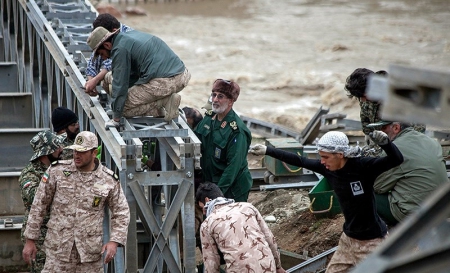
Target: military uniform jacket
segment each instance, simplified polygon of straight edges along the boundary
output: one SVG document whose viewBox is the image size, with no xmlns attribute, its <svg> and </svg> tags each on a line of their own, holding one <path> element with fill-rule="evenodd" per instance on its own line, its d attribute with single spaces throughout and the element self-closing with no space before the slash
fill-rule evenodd
<svg viewBox="0 0 450 273">
<path fill-rule="evenodd" d="M 247 155 L 249 147 L 251 143 L 251 133 L 236 113 L 232 109 L 221 122 L 216 119 L 216 114 L 212 112 L 207 113 L 202 121 L 198 124 L 195 132 L 202 143 L 201 148 L 202 157 L 201 158 L 201 164 L 204 181 L 212 182 L 217 184 L 227 198 L 235 199 L 248 192 L 252 185 L 252 180 L 251 175 L 248 169 Z"/>
<path fill-rule="evenodd" d="M 71 149 L 63 149 L 63 150 L 60 157 L 62 160 L 66 160 L 73 159 L 73 150 Z M 66 147 L 70 146 L 74 144 L 74 140 L 69 140 L 66 135 L 66 138 L 63 144 L 64 147 Z"/>
<path fill-rule="evenodd" d="M 226 272 L 230 273 L 253 272 L 251 273 L 268 272 L 276 272 L 276 269 L 281 267 L 280 257 L 274 237 L 272 233 L 256 208 L 249 203 L 243 202 L 239 202 L 223 205 L 216 205 L 213 211 L 205 220 L 201 226 L 201 231 L 202 252 L 204 263 L 205 273 L 214 273 L 219 272 L 220 260 L 218 249 L 224 254 L 224 258 L 226 262 Z"/>
<path fill-rule="evenodd" d="M 410 213 L 418 209 L 423 201 L 434 191 L 442 185 L 448 182 L 447 172 L 444 158 L 442 154 L 442 147 L 436 140 L 416 131 L 411 127 L 401 131 L 393 141 L 403 155 L 404 161 L 402 164 L 383 173 L 375 180 L 374 188 L 376 193 L 389 193 L 388 196 L 391 212 L 397 221 L 401 221 Z"/>
<path fill-rule="evenodd" d="M 37 189 L 40 183 L 42 177 L 47 169 L 47 166 L 38 160 L 33 160 L 35 161 L 29 163 L 22 171 L 19 180 L 21 191 L 21 196 L 24 204 L 25 210 L 25 214 L 22 233 L 25 229 L 28 217 L 35 195 Z M 46 214 L 41 228 L 46 229 L 46 225 L 50 216 Z"/>
<path fill-rule="evenodd" d="M 82 263 L 96 261 L 101 258 L 102 238 L 103 234 L 102 225 L 104 214 L 104 208 L 107 204 L 111 212 L 111 231 L 109 240 L 124 245 L 126 241 L 129 221 L 129 207 L 118 180 L 113 177 L 115 173 L 100 164 L 93 172 L 81 172 L 77 170 L 73 161 L 65 160 L 52 165 L 44 175 L 35 196 L 29 217 L 28 225 L 24 234 L 26 238 L 36 240 L 39 236 L 39 229 L 46 212 L 50 207 L 50 219 L 47 225 L 48 229 L 44 245 L 46 252 L 51 251 L 58 259 L 68 262 L 73 245 L 75 243 Z"/>
</svg>

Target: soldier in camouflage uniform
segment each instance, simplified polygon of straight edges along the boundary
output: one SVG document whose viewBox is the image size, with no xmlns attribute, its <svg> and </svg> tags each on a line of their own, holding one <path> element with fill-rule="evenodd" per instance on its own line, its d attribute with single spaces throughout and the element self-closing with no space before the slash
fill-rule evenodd
<svg viewBox="0 0 450 273">
<path fill-rule="evenodd" d="M 33 202 L 36 190 L 38 187 L 44 173 L 51 164 L 58 159 L 62 151 L 62 146 L 64 139 L 62 136 L 58 136 L 49 131 L 41 131 L 31 139 L 30 144 L 34 152 L 29 164 L 23 169 L 19 178 L 22 199 L 25 207 L 25 214 L 21 234 L 21 238 L 24 244 L 26 239 L 23 237 L 23 233 L 27 225 L 28 216 Z M 37 250 L 35 262 L 31 266 L 31 273 L 39 273 L 43 268 L 45 261 L 45 253 L 42 247 L 47 231 L 47 223 L 49 219 L 49 214 L 47 213 L 44 218 L 36 244 Z"/>
<path fill-rule="evenodd" d="M 36 250 L 35 241 L 39 238 L 41 225 L 47 210 L 50 210 L 50 219 L 47 224 L 48 229 L 44 244 L 46 255 L 46 262 L 42 272 L 103 272 L 102 259 L 104 253 L 104 263 L 108 263 L 113 259 L 119 245 L 125 245 L 129 221 L 129 207 L 117 177 L 113 171 L 101 165 L 96 157 L 98 144 L 97 137 L 92 132 L 84 131 L 79 133 L 75 139 L 75 144 L 67 148 L 74 150 L 74 160 L 55 161 L 48 169 L 43 176 L 32 205 L 27 226 L 24 235 L 27 240 L 22 254 L 25 261 L 30 264 L 36 257 Z M 102 247 L 104 210 L 107 205 L 110 210 L 110 235 L 109 242 L 104 242 Z"/>
<path fill-rule="evenodd" d="M 77 115 L 71 110 L 64 107 L 58 107 L 53 110 L 51 119 L 54 130 L 55 133 L 59 135 L 66 134 L 64 146 L 65 147 L 72 145 L 76 136 L 80 130 Z M 72 150 L 68 149 L 64 149 L 62 154 L 61 159 L 65 160 L 73 158 L 73 154 Z"/>
<path fill-rule="evenodd" d="M 375 130 L 381 130 L 381 127 L 368 127 L 369 124 L 377 123 L 381 120 L 380 115 L 381 104 L 376 101 L 371 101 L 366 98 L 366 90 L 369 77 L 373 75 L 380 75 L 387 76 L 388 74 L 386 71 L 382 70 L 375 72 L 365 68 L 357 68 L 346 80 L 345 89 L 349 98 L 355 97 L 359 100 L 360 106 L 360 116 L 363 133 L 365 134 L 365 145 L 362 149 L 362 156 L 369 156 L 376 157 L 380 156 L 383 151 L 381 148 L 370 140 L 369 134 Z M 414 129 L 419 132 L 424 133 L 426 129 L 426 126 L 421 124 L 413 124 Z"/>
<path fill-rule="evenodd" d="M 203 183 L 199 187 L 196 193 L 196 201 L 203 210 L 207 217 L 200 228 L 205 273 L 212 273 L 219 272 L 220 261 L 219 252 L 223 253 L 226 264 L 226 272 L 251 272 L 258 273 L 269 272 L 284 273 L 285 271 L 282 267 L 279 253 L 275 238 L 257 209 L 249 203 L 243 202 L 236 202 L 232 199 L 223 198 L 223 194 L 218 186 L 212 183 Z"/>
</svg>

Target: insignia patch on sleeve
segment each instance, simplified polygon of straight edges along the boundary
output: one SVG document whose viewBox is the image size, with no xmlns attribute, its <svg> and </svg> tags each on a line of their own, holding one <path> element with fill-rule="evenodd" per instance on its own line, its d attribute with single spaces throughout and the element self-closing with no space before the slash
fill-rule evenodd
<svg viewBox="0 0 450 273">
<path fill-rule="evenodd" d="M 230 126 L 233 130 L 237 130 L 238 128 L 236 121 L 233 121 L 229 124 Z"/>
<path fill-rule="evenodd" d="M 97 196 L 95 196 L 93 200 L 92 207 L 98 207 L 100 203 L 102 198 Z"/>
<path fill-rule="evenodd" d="M 214 156 L 216 158 L 220 159 L 221 153 L 221 149 L 220 149 L 216 147 L 215 149 Z"/>
<path fill-rule="evenodd" d="M 31 185 L 31 181 L 27 181 L 23 186 L 23 190 L 24 189 L 30 186 Z"/>
<path fill-rule="evenodd" d="M 49 175 L 46 171 L 42 177 L 41 181 L 44 183 L 46 183 L 48 181 Z"/>
</svg>

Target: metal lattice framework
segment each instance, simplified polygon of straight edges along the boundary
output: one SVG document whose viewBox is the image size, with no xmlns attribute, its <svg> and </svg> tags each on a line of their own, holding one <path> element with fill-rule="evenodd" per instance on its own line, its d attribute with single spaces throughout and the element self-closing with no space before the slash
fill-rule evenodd
<svg viewBox="0 0 450 273">
<path fill-rule="evenodd" d="M 105 129 L 104 124 L 109 118 L 106 111 L 109 107 L 107 94 L 103 92 L 98 98 L 90 98 L 81 88 L 85 84 L 84 71 L 91 52 L 85 41 L 92 30 L 92 22 L 98 14 L 88 1 L 74 0 L 0 0 L 2 18 L 0 22 L 0 61 L 4 63 L 15 63 L 17 68 L 18 92 L 32 95 L 32 127 L 37 128 L 51 128 L 51 111 L 58 106 L 64 106 L 72 110 L 78 115 L 81 130 L 87 130 L 97 133 L 102 145 L 102 162 L 117 173 L 130 207 L 131 218 L 127 243 L 122 255 L 117 255 L 111 266 L 104 271 L 112 272 L 195 272 L 194 197 L 194 169 L 199 168 L 200 154 L 200 142 L 182 118 L 165 123 L 162 119 L 147 117 L 125 119 L 123 128 L 119 132 L 116 128 Z M 142 160 L 145 156 L 161 163 L 161 169 L 157 171 L 150 171 L 143 168 Z M 108 221 L 104 222 L 104 235 L 106 241 L 108 236 Z"/>
</svg>

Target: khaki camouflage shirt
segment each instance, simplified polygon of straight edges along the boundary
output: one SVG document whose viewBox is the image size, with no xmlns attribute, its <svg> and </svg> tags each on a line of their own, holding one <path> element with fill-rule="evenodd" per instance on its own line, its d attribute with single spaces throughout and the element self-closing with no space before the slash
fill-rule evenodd
<svg viewBox="0 0 450 273">
<path fill-rule="evenodd" d="M 26 238 L 36 240 L 39 236 L 39 229 L 47 209 L 50 208 L 50 219 L 47 225 L 48 229 L 44 245 L 46 252 L 50 251 L 60 260 L 68 262 L 73 245 L 76 245 L 82 263 L 97 261 L 101 258 L 102 243 L 103 230 L 102 225 L 104 214 L 104 208 L 107 204 L 111 212 L 110 231 L 110 240 L 125 246 L 129 221 L 129 207 L 119 182 L 114 177 L 114 173 L 100 164 L 93 172 L 81 172 L 77 170 L 72 160 L 57 161 L 49 168 L 43 176 L 35 197 L 31 210 L 27 227 L 24 234 Z"/>
<path fill-rule="evenodd" d="M 272 233 L 256 208 L 249 203 L 241 202 L 237 202 L 231 204 L 217 205 L 212 212 L 201 225 L 201 234 L 202 250 L 205 273 L 214 273 L 219 272 L 220 260 L 218 249 L 224 254 L 224 258 L 226 262 L 226 272 L 231 273 L 252 272 L 256 273 L 269 272 L 276 272 L 276 269 L 281 267 L 280 257 L 274 237 Z"/>
</svg>

